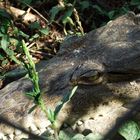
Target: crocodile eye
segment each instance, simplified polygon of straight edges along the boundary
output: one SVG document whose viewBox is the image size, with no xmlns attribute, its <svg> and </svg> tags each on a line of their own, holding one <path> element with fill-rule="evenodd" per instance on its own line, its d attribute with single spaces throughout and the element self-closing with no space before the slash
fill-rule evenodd
<svg viewBox="0 0 140 140">
<path fill-rule="evenodd" d="M 72 84 L 77 85 L 95 85 L 100 83 L 104 80 L 103 79 L 102 73 L 96 70 L 88 70 L 90 71 L 83 72 L 83 73 L 79 75 L 74 75 L 76 76 L 72 77 L 71 82 Z"/>
</svg>

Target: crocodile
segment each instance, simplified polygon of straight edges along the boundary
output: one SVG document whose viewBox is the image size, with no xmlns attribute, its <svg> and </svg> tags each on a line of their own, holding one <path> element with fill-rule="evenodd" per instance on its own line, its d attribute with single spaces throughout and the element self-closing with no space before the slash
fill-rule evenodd
<svg viewBox="0 0 140 140">
<path fill-rule="evenodd" d="M 130 109 L 126 106 L 132 103 L 140 97 L 140 91 L 139 93 L 140 85 L 139 81 L 140 75 L 140 25 L 136 22 L 134 16 L 125 15 L 121 16 L 114 20 L 109 22 L 104 26 L 90 32 L 80 37 L 76 37 L 74 36 L 65 40 L 56 56 L 49 60 L 41 62 L 36 66 L 38 70 L 43 99 L 45 102 L 47 110 L 49 108 L 54 109 L 58 103 L 63 97 L 66 94 L 70 93 L 72 89 L 75 85 L 78 85 L 78 89 L 70 101 L 61 111 L 58 116 L 58 121 L 60 126 L 65 122 L 71 125 L 73 129 L 82 132 L 85 130 L 90 130 L 104 135 L 116 122 L 119 117 Z M 43 133 L 49 124 L 48 120 L 43 112 L 37 107 L 33 112 L 29 114 L 29 110 L 34 106 L 34 102 L 24 94 L 32 90 L 32 82 L 25 76 L 8 84 L 0 90 L 0 114 L 12 122 L 19 124 L 32 132 L 38 132 Z M 22 133 L 15 129 L 0 123 L 0 132 L 1 140 L 4 136 L 14 140 L 22 138 Z"/>
</svg>

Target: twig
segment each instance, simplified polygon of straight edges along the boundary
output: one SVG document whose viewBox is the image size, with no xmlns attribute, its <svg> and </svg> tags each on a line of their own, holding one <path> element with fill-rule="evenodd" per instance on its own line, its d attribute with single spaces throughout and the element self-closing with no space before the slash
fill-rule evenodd
<svg viewBox="0 0 140 140">
<path fill-rule="evenodd" d="M 35 9 L 31 6 L 25 2 L 23 1 L 19 1 L 21 2 L 28 6 L 30 8 L 36 13 L 45 21 L 47 22 L 45 23 L 49 23 L 49 21 L 41 14 Z"/>
<path fill-rule="evenodd" d="M 77 11 L 75 7 L 73 11 L 73 12 L 77 23 L 79 27 L 79 29 L 82 34 L 83 36 L 84 34 L 84 32 L 80 19 Z"/>
</svg>

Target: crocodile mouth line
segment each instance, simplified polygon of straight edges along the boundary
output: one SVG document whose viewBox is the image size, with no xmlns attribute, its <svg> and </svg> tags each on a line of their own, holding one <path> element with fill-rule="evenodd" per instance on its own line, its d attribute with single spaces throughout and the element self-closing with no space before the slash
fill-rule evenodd
<svg viewBox="0 0 140 140">
<path fill-rule="evenodd" d="M 136 80 L 140 78 L 140 73 L 138 72 L 129 72 L 131 73 L 127 72 L 108 72 L 106 75 L 107 82 L 111 83 L 118 82 L 124 82 L 129 81 Z"/>
<path fill-rule="evenodd" d="M 25 139 L 27 138 L 28 139 L 29 138 L 37 140 L 46 140 L 43 136 L 42 134 L 46 132 L 48 133 L 52 133 L 53 135 L 53 131 L 49 125 L 45 127 L 43 125 L 42 128 L 38 128 L 38 127 L 34 125 L 36 124 L 29 124 L 31 125 L 27 128 L 22 127 L 20 124 L 17 124 L 12 122 L 5 118 L 0 115 L 0 130 L 2 130 L 4 131 L 0 131 L 0 140 L 19 140 L 25 138 Z M 1 127 L 4 126 L 3 128 Z M 27 123 L 29 123 L 28 121 Z M 46 123 L 45 121 L 44 123 Z"/>
<path fill-rule="evenodd" d="M 28 134 L 28 137 L 35 138 L 37 140 L 44 140 L 46 139 L 42 137 L 37 135 L 32 132 L 27 131 L 27 130 L 22 127 L 18 125 L 13 123 L 6 119 L 1 116 L 0 117 L 0 123 L 2 123 L 10 127 L 14 127 L 13 128 L 18 130 L 25 134 L 25 138 Z M 11 140 L 13 139 L 14 140 L 14 132 L 13 135 L 11 134 L 3 136 L 5 135 L 1 132 L 0 133 L 0 140 L 4 140 L 6 137 L 10 139 Z"/>
</svg>

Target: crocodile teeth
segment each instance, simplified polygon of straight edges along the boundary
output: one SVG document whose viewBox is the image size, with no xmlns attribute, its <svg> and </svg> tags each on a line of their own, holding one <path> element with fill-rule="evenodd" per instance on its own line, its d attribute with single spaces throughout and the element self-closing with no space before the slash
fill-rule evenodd
<svg viewBox="0 0 140 140">
<path fill-rule="evenodd" d="M 40 135 L 40 130 L 37 130 L 33 132 L 34 134 L 39 135 Z"/>
<path fill-rule="evenodd" d="M 48 134 L 53 135 L 54 134 L 54 130 L 51 128 L 49 127 L 45 130 L 47 130 Z"/>
<path fill-rule="evenodd" d="M 3 139 L 4 135 L 1 131 L 0 134 L 0 140 Z"/>
<path fill-rule="evenodd" d="M 83 121 L 79 120 L 77 123 L 78 126 L 81 126 L 83 123 Z"/>
<path fill-rule="evenodd" d="M 0 139 L 1 140 L 8 140 L 8 137 L 3 135 L 3 137 L 1 134 Z"/>
<path fill-rule="evenodd" d="M 14 140 L 19 140 L 23 138 L 28 138 L 28 135 L 26 134 L 22 134 L 24 133 L 21 134 L 14 137 Z"/>
<path fill-rule="evenodd" d="M 1 124 L 0 127 L 1 134 L 2 133 L 6 135 L 8 135 L 14 133 L 15 129 L 9 126 L 7 126 L 3 124 Z"/>
<path fill-rule="evenodd" d="M 9 136 L 10 140 L 14 140 L 14 134 L 10 134 Z"/>
<path fill-rule="evenodd" d="M 30 125 L 31 127 L 33 123 L 34 124 L 33 116 L 30 114 L 28 116 L 27 115 L 25 119 L 24 117 L 21 121 L 22 126 L 26 129 L 29 130 L 30 130 Z"/>
<path fill-rule="evenodd" d="M 49 120 L 47 119 L 45 114 L 40 112 L 33 112 L 31 113 L 24 116 L 23 115 L 21 120 L 19 119 L 16 123 L 24 128 L 28 131 L 35 134 L 40 135 L 45 132 L 47 131 L 47 129 L 51 124 Z M 0 140 L 19 140 L 23 138 L 28 138 L 29 136 L 25 134 L 21 131 L 17 129 L 10 127 L 4 124 L 0 124 Z M 37 115 L 38 114 L 40 115 Z"/>
<path fill-rule="evenodd" d="M 36 126 L 40 129 L 45 129 L 52 124 L 50 122 L 49 120 L 36 120 L 35 122 Z"/>
<path fill-rule="evenodd" d="M 36 126 L 34 124 L 30 124 L 32 125 L 29 127 L 31 132 L 33 132 L 37 130 L 38 130 Z"/>
<path fill-rule="evenodd" d="M 39 129 L 44 129 L 50 125 L 51 123 L 50 122 L 46 117 L 45 113 L 39 110 L 35 111 L 37 112 L 32 113 L 32 116 L 35 116 L 31 118 L 33 118 L 33 124 L 35 124 L 35 126 Z M 38 114 L 40 115 L 37 115 Z"/>
<path fill-rule="evenodd" d="M 14 135 L 20 135 L 22 132 L 21 131 L 16 129 L 14 133 L 16 134 Z"/>
<path fill-rule="evenodd" d="M 13 128 L 8 127 L 5 125 L 3 125 L 2 129 L 0 126 L 0 140 L 19 140 L 23 138 L 28 138 L 28 135 L 23 133 L 22 132 L 22 131 L 15 129 L 11 129 Z M 37 134 L 35 135 L 40 135 L 46 131 L 47 130 L 46 127 L 47 126 L 51 123 L 47 123 L 42 121 L 42 123 L 40 125 L 36 126 L 34 122 L 33 124 L 33 121 L 30 121 L 30 123 L 28 123 L 30 119 L 30 117 L 28 117 L 27 122 L 24 120 L 21 125 L 25 127 L 24 128 L 32 133 Z"/>
</svg>

